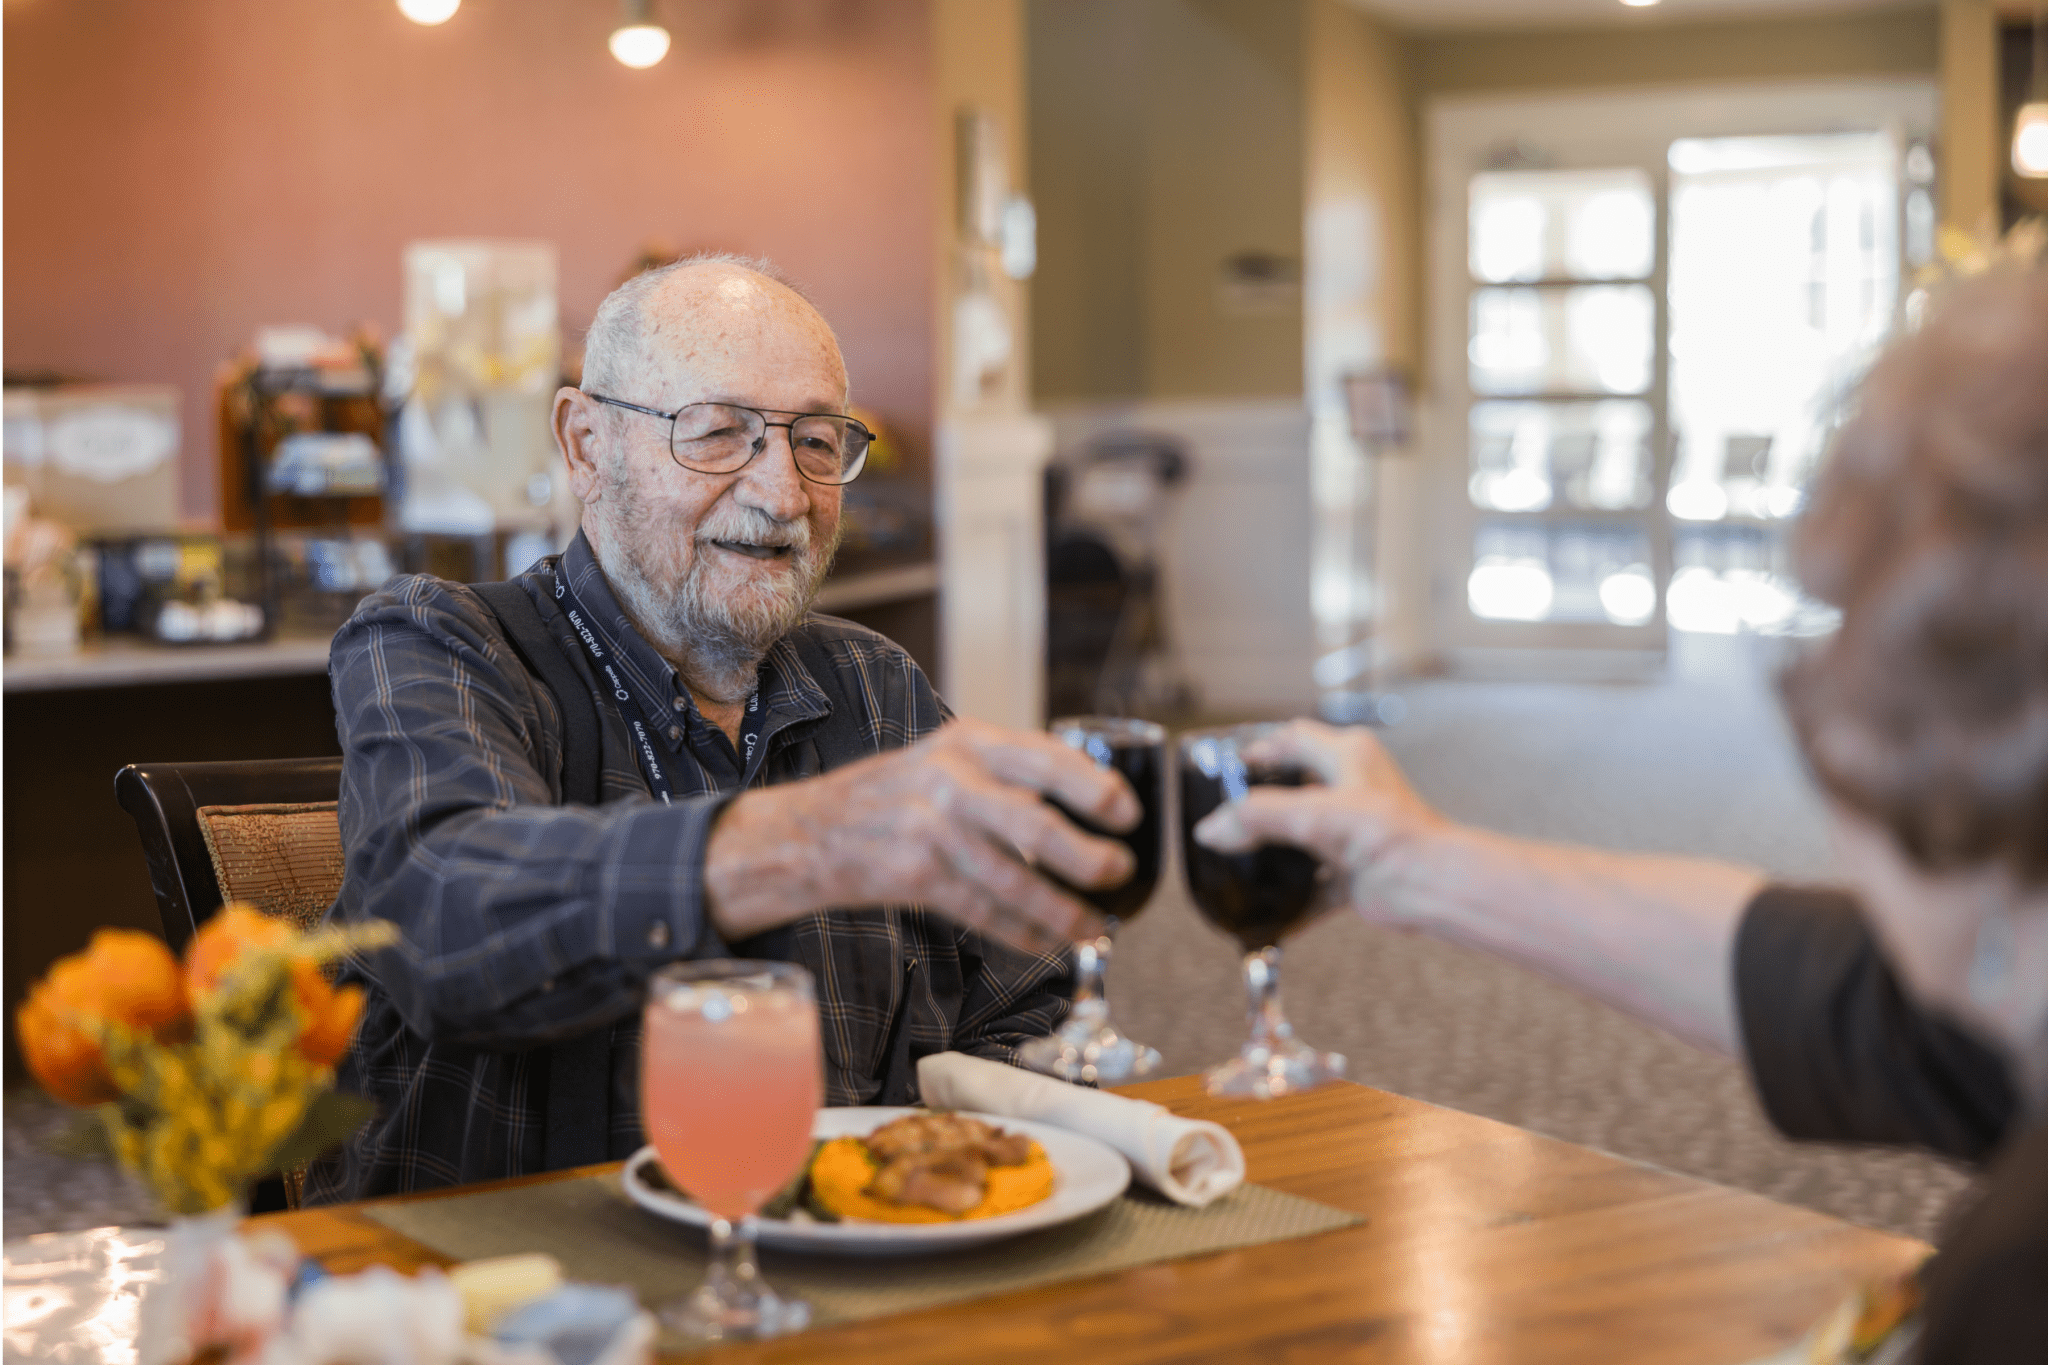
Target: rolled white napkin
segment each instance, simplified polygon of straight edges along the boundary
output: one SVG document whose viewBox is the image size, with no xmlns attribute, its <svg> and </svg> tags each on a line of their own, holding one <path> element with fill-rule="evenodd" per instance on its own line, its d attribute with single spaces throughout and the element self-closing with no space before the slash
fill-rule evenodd
<svg viewBox="0 0 2048 1365">
<path fill-rule="evenodd" d="M 921 1097 L 928 1107 L 969 1110 L 1050 1124 L 1094 1137 L 1126 1156 L 1138 1180 L 1184 1206 L 1202 1207 L 1241 1185 L 1245 1175 L 1245 1157 L 1233 1136 L 1217 1123 L 1181 1118 L 1157 1104 L 1080 1087 L 1045 1075 L 955 1052 L 922 1057 L 917 1068 Z"/>
</svg>

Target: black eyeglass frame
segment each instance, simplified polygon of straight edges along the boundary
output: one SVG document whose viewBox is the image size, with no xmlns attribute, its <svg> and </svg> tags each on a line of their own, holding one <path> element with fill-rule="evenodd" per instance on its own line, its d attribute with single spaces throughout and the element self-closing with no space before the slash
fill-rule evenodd
<svg viewBox="0 0 2048 1365">
<path fill-rule="evenodd" d="M 784 428 L 793 444 L 795 422 L 807 418 L 826 418 L 842 422 L 861 433 L 866 439 L 858 458 L 844 478 L 836 481 L 816 478 L 805 471 L 800 460 L 791 459 L 796 471 L 806 481 L 829 487 L 843 487 L 854 481 L 863 470 L 876 434 L 857 419 L 837 413 L 804 413 L 781 410 L 766 410 L 735 403 L 700 400 L 667 413 L 586 390 L 580 390 L 593 401 L 665 420 L 671 425 L 668 445 L 672 460 L 680 467 L 693 472 L 711 474 L 735 474 L 745 469 L 766 447 L 766 429 Z M 730 469 L 718 470 L 700 469 L 685 462 L 676 449 L 675 424 L 682 412 L 698 406 L 716 406 L 752 413 L 762 420 L 763 430 L 746 461 Z M 778 423 L 768 419 L 772 416 L 787 416 L 794 420 Z"/>
</svg>

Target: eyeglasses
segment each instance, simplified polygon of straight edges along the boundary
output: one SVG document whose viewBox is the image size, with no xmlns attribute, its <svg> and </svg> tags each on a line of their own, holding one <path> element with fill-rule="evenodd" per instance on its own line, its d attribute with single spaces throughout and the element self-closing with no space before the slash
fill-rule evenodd
<svg viewBox="0 0 2048 1365">
<path fill-rule="evenodd" d="M 686 405 L 671 414 L 586 391 L 591 400 L 670 422 L 670 451 L 675 462 L 685 469 L 708 474 L 734 473 L 746 467 L 766 446 L 768 427 L 786 429 L 797 470 L 808 482 L 836 486 L 851 483 L 862 470 L 875 434 L 858 420 L 834 414 L 805 414 L 756 409 L 734 404 L 705 402 Z M 770 416 L 789 417 L 789 422 L 770 421 Z"/>
</svg>

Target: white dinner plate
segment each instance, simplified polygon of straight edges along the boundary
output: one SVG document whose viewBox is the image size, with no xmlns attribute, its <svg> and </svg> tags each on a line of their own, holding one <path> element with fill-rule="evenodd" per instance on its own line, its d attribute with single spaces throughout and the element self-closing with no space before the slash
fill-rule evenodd
<svg viewBox="0 0 2048 1365">
<path fill-rule="evenodd" d="M 906 1255 L 946 1251 L 976 1245 L 1063 1223 L 1098 1210 L 1122 1193 L 1130 1181 L 1130 1167 L 1118 1152 L 1092 1137 L 1045 1124 L 978 1113 L 966 1115 L 1029 1137 L 1040 1143 L 1056 1172 L 1055 1189 L 1047 1199 L 1021 1210 L 984 1219 L 930 1224 L 895 1224 L 849 1219 L 834 1223 L 764 1219 L 757 1222 L 759 1244 L 770 1248 L 811 1253 L 866 1255 Z M 701 1207 L 642 1178 L 644 1170 L 658 1160 L 651 1144 L 637 1151 L 623 1169 L 622 1184 L 629 1197 L 644 1209 L 694 1227 L 707 1228 L 712 1217 Z M 812 1130 L 817 1140 L 864 1135 L 887 1122 L 922 1110 L 897 1107 L 848 1107 L 819 1110 Z"/>
</svg>

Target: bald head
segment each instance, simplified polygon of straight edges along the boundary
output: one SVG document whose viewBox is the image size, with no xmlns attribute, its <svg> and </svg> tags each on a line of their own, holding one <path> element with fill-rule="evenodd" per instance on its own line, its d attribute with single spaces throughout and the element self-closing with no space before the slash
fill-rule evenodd
<svg viewBox="0 0 2048 1365">
<path fill-rule="evenodd" d="M 713 380 L 706 370 L 728 370 L 732 350 L 744 345 L 757 363 L 825 361 L 840 374 L 839 392 L 832 396 L 835 408 L 843 408 L 846 399 L 843 362 L 833 330 L 796 284 L 767 260 L 720 253 L 701 253 L 635 276 L 614 290 L 600 305 L 587 334 L 582 388 L 662 409 L 702 397 L 739 397 L 729 393 L 655 393 L 650 386 Z M 730 382 L 729 372 L 715 377 Z"/>
<path fill-rule="evenodd" d="M 582 531 L 621 604 L 650 642 L 676 665 L 700 700 L 745 698 L 767 649 L 802 620 L 830 564 L 839 528 L 840 487 L 808 481 L 797 464 L 792 414 L 844 414 L 848 397 L 845 367 L 835 337 L 815 308 L 765 263 L 726 257 L 696 257 L 637 276 L 606 298 L 589 331 L 583 384 L 557 392 L 553 426 L 582 512 Z M 675 459 L 667 414 L 695 404 L 733 405 L 771 414 L 749 460 L 738 469 L 708 473 Z"/>
</svg>

